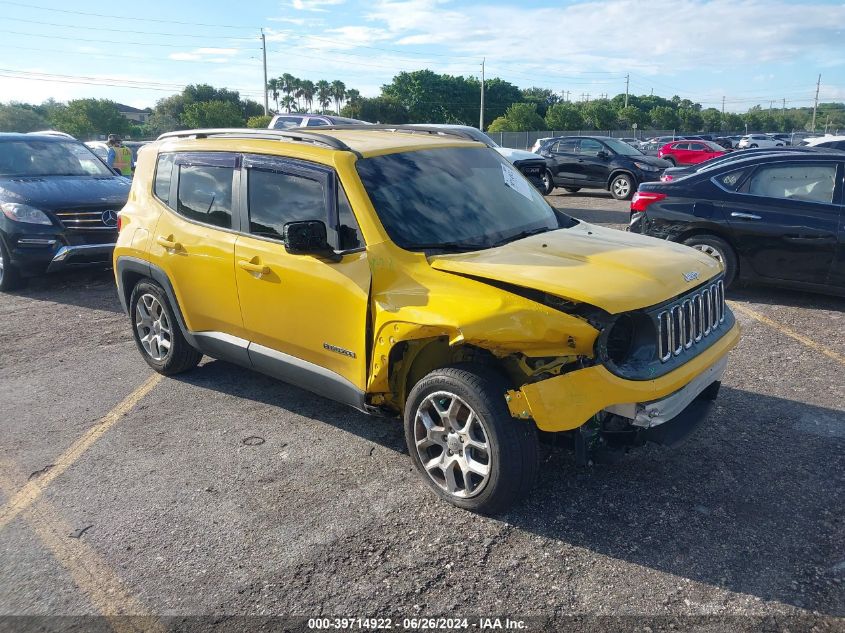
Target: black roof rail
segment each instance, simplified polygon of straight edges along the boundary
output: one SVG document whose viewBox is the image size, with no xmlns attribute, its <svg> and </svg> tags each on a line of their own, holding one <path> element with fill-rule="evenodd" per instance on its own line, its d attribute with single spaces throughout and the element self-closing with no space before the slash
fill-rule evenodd
<svg viewBox="0 0 845 633">
<path fill-rule="evenodd" d="M 463 130 L 453 128 L 412 124 L 348 124 L 344 125 L 320 125 L 318 129 L 342 131 L 348 130 L 355 131 L 380 131 L 433 134 L 453 136 L 477 142 L 482 142 L 472 137 L 472 135 Z M 298 130 L 303 128 L 292 128 Z"/>
<path fill-rule="evenodd" d="M 220 137 L 274 140 L 290 140 L 326 146 L 333 149 L 357 153 L 347 145 L 334 137 L 309 131 L 242 128 L 208 128 L 168 132 L 160 135 L 157 140 L 172 138 L 197 138 Z"/>
</svg>

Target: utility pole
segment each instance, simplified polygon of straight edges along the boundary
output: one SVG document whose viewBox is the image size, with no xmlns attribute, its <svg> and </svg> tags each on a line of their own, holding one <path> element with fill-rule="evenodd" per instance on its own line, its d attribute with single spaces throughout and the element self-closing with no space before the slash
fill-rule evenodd
<svg viewBox="0 0 845 633">
<path fill-rule="evenodd" d="M 567 90 L 568 91 L 565 91 L 566 96 L 565 99 L 566 102 L 569 102 L 569 96 L 571 91 Z"/>
<path fill-rule="evenodd" d="M 721 111 L 723 116 L 725 112 L 725 96 L 723 96 L 722 99 L 722 109 Z"/>
<path fill-rule="evenodd" d="M 626 83 L 625 96 L 624 107 L 626 108 L 628 107 L 629 87 L 629 82 L 630 76 L 628 73 L 626 76 Z"/>
<path fill-rule="evenodd" d="M 483 58 L 481 68 L 481 89 L 480 112 L 479 128 L 482 132 L 484 129 L 484 109 L 485 87 L 485 64 L 486 58 Z"/>
<path fill-rule="evenodd" d="M 268 85 L 267 70 L 266 39 L 262 27 L 261 32 L 263 60 L 263 70 L 264 82 L 263 86 L 264 102 L 264 113 L 266 117 L 269 113 L 268 94 L 267 83 Z"/>
<path fill-rule="evenodd" d="M 817 83 L 817 87 L 815 96 L 812 119 L 812 131 L 815 132 L 815 127 L 817 110 L 818 100 L 820 85 L 821 74 L 819 74 Z"/>
<path fill-rule="evenodd" d="M 589 103 L 590 99 L 590 93 L 586 93 L 586 102 Z"/>
<path fill-rule="evenodd" d="M 787 99 L 783 98 L 782 103 L 782 117 L 786 118 L 785 117 L 785 106 L 786 100 Z"/>
</svg>

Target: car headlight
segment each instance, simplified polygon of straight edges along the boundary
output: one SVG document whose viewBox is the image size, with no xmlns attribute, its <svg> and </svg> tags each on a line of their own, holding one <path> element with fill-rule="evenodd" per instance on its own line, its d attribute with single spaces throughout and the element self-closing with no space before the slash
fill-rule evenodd
<svg viewBox="0 0 845 633">
<path fill-rule="evenodd" d="M 643 171 L 658 171 L 662 168 L 656 166 L 644 163 L 638 162 L 634 162 L 636 167 Z"/>
<path fill-rule="evenodd" d="M 39 209 L 25 204 L 15 203 L 1 203 L 0 208 L 6 217 L 13 221 L 25 223 L 48 225 L 53 224 L 49 216 Z"/>
</svg>

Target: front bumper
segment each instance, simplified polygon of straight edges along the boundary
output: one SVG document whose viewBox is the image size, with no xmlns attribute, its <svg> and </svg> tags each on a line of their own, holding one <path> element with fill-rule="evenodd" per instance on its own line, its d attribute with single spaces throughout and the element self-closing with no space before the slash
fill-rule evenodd
<svg viewBox="0 0 845 633">
<path fill-rule="evenodd" d="M 13 225 L 14 232 L 0 231 L 0 235 L 11 257 L 11 263 L 25 276 L 37 275 L 72 267 L 107 265 L 111 262 L 117 231 L 64 231 L 56 227 L 22 226 Z"/>
<path fill-rule="evenodd" d="M 628 380 L 615 375 L 602 365 L 596 365 L 535 383 L 524 384 L 519 390 L 508 391 L 506 398 L 511 414 L 515 417 L 534 420 L 540 431 L 556 432 L 576 429 L 600 412 L 611 407 L 650 402 L 658 408 L 644 409 L 661 411 L 660 400 L 667 399 L 670 404 L 676 405 L 691 394 L 693 401 L 702 391 L 695 392 L 698 377 L 704 376 L 702 390 L 719 379 L 713 371 L 739 341 L 739 326 L 735 324 L 721 338 L 697 356 L 669 373 L 651 380 Z M 695 383 L 680 399 L 673 401 L 668 397 Z M 668 404 L 663 404 L 663 422 L 670 419 Z"/>
<path fill-rule="evenodd" d="M 103 244 L 68 246 L 63 246 L 58 249 L 47 267 L 47 272 L 53 272 L 70 267 L 80 267 L 110 264 L 115 245 L 114 243 Z"/>
</svg>

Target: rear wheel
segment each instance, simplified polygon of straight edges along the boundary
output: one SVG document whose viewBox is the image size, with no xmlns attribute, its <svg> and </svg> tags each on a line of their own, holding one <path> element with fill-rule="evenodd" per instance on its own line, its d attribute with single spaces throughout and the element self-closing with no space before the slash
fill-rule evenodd
<svg viewBox="0 0 845 633">
<path fill-rule="evenodd" d="M 724 282 L 726 288 L 734 281 L 737 270 L 737 258 L 733 249 L 726 241 L 719 237 L 712 235 L 697 235 L 684 240 L 685 244 L 710 256 L 718 261 L 723 265 L 725 272 Z"/>
<path fill-rule="evenodd" d="M 748 147 L 753 148 L 758 148 L 758 145 L 756 144 L 752 144 Z"/>
<path fill-rule="evenodd" d="M 579 190 L 580 192 L 580 187 L 564 187 L 565 190 L 570 193 L 577 193 Z"/>
<path fill-rule="evenodd" d="M 150 280 L 138 282 L 133 290 L 130 301 L 130 314 L 135 342 L 146 362 L 156 371 L 165 375 L 177 374 L 191 369 L 197 365 L 202 358 L 202 354 L 191 346 L 186 340 L 176 319 L 162 287 Z"/>
<path fill-rule="evenodd" d="M 539 458 L 536 428 L 531 420 L 516 420 L 510 414 L 503 398 L 508 386 L 502 377 L 487 368 L 471 364 L 462 364 L 432 371 L 415 385 L 407 400 L 404 414 L 406 441 L 413 462 L 428 484 L 440 497 L 461 508 L 486 514 L 495 514 L 503 511 L 530 491 L 537 476 Z"/>
<path fill-rule="evenodd" d="M 674 157 L 670 156 L 665 156 L 661 158 L 670 163 L 673 167 L 677 165 L 677 161 Z"/>
<path fill-rule="evenodd" d="M 13 290 L 22 286 L 25 281 L 20 275 L 18 269 L 11 264 L 9 255 L 1 239 L 0 242 L 0 291 L 4 292 Z"/>
</svg>

